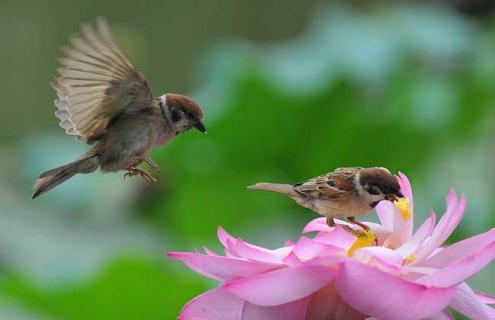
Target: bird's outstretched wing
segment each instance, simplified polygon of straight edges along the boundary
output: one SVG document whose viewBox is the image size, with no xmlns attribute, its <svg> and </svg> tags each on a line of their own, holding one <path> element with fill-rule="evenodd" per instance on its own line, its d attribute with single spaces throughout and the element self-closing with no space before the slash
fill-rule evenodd
<svg viewBox="0 0 495 320">
<path fill-rule="evenodd" d="M 325 199 L 332 200 L 341 197 L 343 193 L 353 192 L 354 188 L 354 178 L 356 170 L 361 168 L 339 168 L 334 171 L 308 180 L 304 182 L 294 185 L 294 189 L 299 193 L 315 199 Z"/>
<path fill-rule="evenodd" d="M 58 70 L 59 75 L 53 84 L 57 95 L 55 102 L 57 108 L 56 115 L 60 120 L 60 126 L 65 129 L 67 134 L 76 136 L 87 143 L 92 143 L 104 133 L 111 121 L 123 113 L 129 113 L 138 112 L 151 106 L 153 100 L 152 93 L 145 78 L 132 64 L 115 42 L 105 19 L 98 17 L 95 28 L 89 24 L 84 24 L 81 29 L 81 35 L 72 37 L 69 46 L 64 49 L 64 56 L 60 60 L 63 67 Z"/>
</svg>

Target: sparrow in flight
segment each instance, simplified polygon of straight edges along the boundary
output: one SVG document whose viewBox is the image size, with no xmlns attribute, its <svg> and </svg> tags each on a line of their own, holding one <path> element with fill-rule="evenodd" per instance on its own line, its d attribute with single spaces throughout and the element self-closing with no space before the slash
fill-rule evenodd
<svg viewBox="0 0 495 320">
<path fill-rule="evenodd" d="M 301 183 L 294 184 L 258 183 L 247 188 L 263 190 L 286 194 L 300 205 L 310 209 L 327 218 L 327 224 L 331 227 L 335 225 L 333 217 L 345 217 L 350 223 L 355 224 L 368 231 L 369 227 L 362 223 L 355 220 L 355 216 L 364 215 L 373 209 L 380 201 L 385 200 L 395 201 L 403 197 L 397 179 L 387 170 L 383 168 L 372 168 L 351 167 L 347 168 L 339 168 L 332 172 L 318 176 Z"/>
<path fill-rule="evenodd" d="M 59 60 L 63 67 L 58 70 L 58 76 L 53 84 L 57 96 L 55 103 L 57 110 L 55 114 L 60 121 L 60 126 L 67 132 L 93 147 L 76 161 L 42 173 L 34 185 L 33 199 L 77 174 L 93 173 L 98 167 L 104 172 L 127 171 L 126 176 L 140 175 L 147 181 L 157 181 L 149 173 L 137 167 L 141 162 L 145 162 L 155 169 L 160 169 L 147 155 L 155 147 L 166 145 L 178 134 L 193 128 L 206 133 L 201 108 L 190 97 L 169 93 L 154 98 L 146 79 L 133 65 L 116 43 L 105 20 L 101 18 L 96 22 L 96 28 L 88 24 L 82 26 L 80 35 L 72 37 L 68 46 L 63 49 L 65 55 Z"/>
</svg>

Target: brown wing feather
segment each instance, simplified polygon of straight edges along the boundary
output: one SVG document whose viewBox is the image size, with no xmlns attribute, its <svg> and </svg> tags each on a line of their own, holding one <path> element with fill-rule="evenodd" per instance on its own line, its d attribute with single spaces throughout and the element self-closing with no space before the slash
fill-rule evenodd
<svg viewBox="0 0 495 320">
<path fill-rule="evenodd" d="M 87 143 L 91 143 L 103 133 L 113 118 L 124 112 L 132 113 L 150 107 L 152 103 L 152 93 L 144 76 L 134 67 L 114 41 L 109 28 L 105 20 L 99 17 L 96 24 L 96 29 L 87 23 L 81 27 L 81 35 L 73 37 L 70 42 L 70 46 L 64 49 L 65 57 L 59 59 L 64 68 L 58 69 L 59 76 L 53 85 L 56 91 L 57 97 L 55 104 L 58 110 L 55 114 L 60 120 L 60 126 L 70 135 L 75 135 Z"/>
<path fill-rule="evenodd" d="M 354 188 L 354 181 L 353 181 L 355 172 L 361 168 L 339 168 L 332 172 L 310 179 L 304 183 L 296 184 L 294 187 L 296 191 L 312 198 L 327 199 L 332 200 L 340 197 L 345 193 L 353 192 Z"/>
<path fill-rule="evenodd" d="M 321 198 L 333 199 L 337 197 L 343 192 L 327 184 L 326 185 L 327 179 L 327 175 L 322 175 L 317 177 L 310 179 L 303 183 L 295 185 L 295 189 L 296 191 L 305 195 L 311 198 L 318 198 L 323 199 Z"/>
</svg>

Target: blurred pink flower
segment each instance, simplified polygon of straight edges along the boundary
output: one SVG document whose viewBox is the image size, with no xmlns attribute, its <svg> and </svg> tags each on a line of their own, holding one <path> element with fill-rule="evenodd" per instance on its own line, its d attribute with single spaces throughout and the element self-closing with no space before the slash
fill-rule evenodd
<svg viewBox="0 0 495 320">
<path fill-rule="evenodd" d="M 405 198 L 395 203 L 383 201 L 376 208 L 381 224 L 366 222 L 373 232 L 362 238 L 357 238 L 339 226 L 331 228 L 326 225 L 324 217 L 311 221 L 302 232 L 317 232 L 313 238 L 301 236 L 296 243 L 287 242 L 283 247 L 273 250 L 262 248 L 233 237 L 222 229 L 218 228 L 218 238 L 224 247 L 225 255 L 218 255 L 205 247 L 206 254 L 191 252 L 170 252 L 169 256 L 184 263 L 193 270 L 207 277 L 221 281 L 222 285 L 195 298 L 184 307 L 178 319 L 217 320 L 243 319 L 269 320 L 302 319 L 320 320 L 333 319 L 402 319 L 454 319 L 447 307 L 454 309 L 472 319 L 495 319 L 495 310 L 487 305 L 495 303 L 495 297 L 484 293 L 473 291 L 464 281 L 490 263 L 495 257 L 495 228 L 484 233 L 448 246 L 441 247 L 460 222 L 467 203 L 462 195 L 459 200 L 453 188 L 446 198 L 446 211 L 436 225 L 434 212 L 413 234 L 413 199 L 411 186 L 406 176 L 401 173 L 398 177 Z"/>
</svg>

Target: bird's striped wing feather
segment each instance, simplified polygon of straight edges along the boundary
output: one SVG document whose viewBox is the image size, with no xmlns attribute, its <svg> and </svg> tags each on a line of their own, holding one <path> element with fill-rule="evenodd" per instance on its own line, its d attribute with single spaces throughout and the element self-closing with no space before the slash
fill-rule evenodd
<svg viewBox="0 0 495 320">
<path fill-rule="evenodd" d="M 58 70 L 59 75 L 52 87 L 56 89 L 57 98 L 55 102 L 57 109 L 56 115 L 60 120 L 60 126 L 70 135 L 75 135 L 85 142 L 90 143 L 104 133 L 111 120 L 123 112 L 135 112 L 150 107 L 153 98 L 151 91 L 144 76 L 129 61 L 113 39 L 106 21 L 101 18 L 97 20 L 96 29 L 91 25 L 87 24 L 82 26 L 81 35 L 72 37 L 69 47 L 64 48 L 64 56 L 60 60 L 63 67 Z"/>
</svg>

